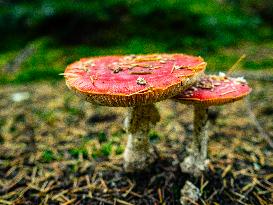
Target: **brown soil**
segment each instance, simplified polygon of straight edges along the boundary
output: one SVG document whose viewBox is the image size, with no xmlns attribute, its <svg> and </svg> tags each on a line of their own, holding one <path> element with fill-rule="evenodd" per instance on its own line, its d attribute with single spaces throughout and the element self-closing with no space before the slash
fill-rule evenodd
<svg viewBox="0 0 273 205">
<path fill-rule="evenodd" d="M 185 154 L 185 148 L 191 139 L 192 131 L 192 107 L 169 101 L 157 103 L 161 116 L 161 120 L 150 135 L 151 140 L 158 150 L 158 160 L 148 171 L 134 174 L 125 174 L 122 168 L 122 154 L 126 141 L 126 135 L 122 127 L 124 116 L 127 108 L 111 108 L 92 105 L 82 100 L 76 96 L 65 87 L 64 82 L 57 83 L 37 83 L 24 86 L 0 86 L 0 204 L 121 204 L 125 205 L 136 204 L 179 204 L 180 191 L 186 180 L 190 180 L 201 189 L 202 197 L 197 204 L 273 204 L 273 150 L 260 134 L 248 114 L 244 100 L 232 104 L 210 108 L 209 151 L 210 163 L 208 172 L 198 179 L 180 172 L 178 164 Z M 251 107 L 266 134 L 272 138 L 273 134 L 273 93 L 272 82 L 265 82 L 251 81 L 250 84 L 253 88 L 250 98 Z M 12 100 L 12 94 L 27 91 L 30 95 L 28 99 L 17 103 Z"/>
</svg>

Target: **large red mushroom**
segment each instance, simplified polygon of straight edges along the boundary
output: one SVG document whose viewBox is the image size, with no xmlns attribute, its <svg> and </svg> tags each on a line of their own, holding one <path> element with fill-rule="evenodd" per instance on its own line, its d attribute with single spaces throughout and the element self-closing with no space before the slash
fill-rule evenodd
<svg viewBox="0 0 273 205">
<path fill-rule="evenodd" d="M 205 69 L 206 64 L 201 57 L 197 57 L 181 54 L 153 54 L 150 55 L 108 56 L 85 58 L 72 64 L 67 67 L 64 74 L 67 86 L 89 102 L 106 106 L 129 107 L 126 122 L 126 129 L 128 133 L 128 140 L 124 155 L 124 166 L 126 171 L 130 171 L 143 170 L 156 159 L 149 141 L 148 136 L 149 129 L 159 121 L 159 114 L 153 103 L 172 97 L 176 95 L 194 83 Z"/>
</svg>

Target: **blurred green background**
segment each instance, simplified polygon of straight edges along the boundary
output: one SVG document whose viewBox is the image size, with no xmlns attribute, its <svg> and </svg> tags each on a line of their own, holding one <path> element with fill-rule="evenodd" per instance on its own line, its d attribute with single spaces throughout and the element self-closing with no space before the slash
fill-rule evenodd
<svg viewBox="0 0 273 205">
<path fill-rule="evenodd" d="M 166 52 L 170 53 L 179 52 L 203 56 L 208 63 L 208 72 L 214 72 L 218 70 L 227 70 L 242 54 L 246 54 L 247 58 L 242 64 L 243 69 L 265 69 L 273 67 L 273 1 L 269 0 L 155 0 L 151 1 L 137 0 L 36 0 L 29 1 L 24 0 L 0 0 L 0 83 L 24 83 L 39 80 L 54 80 L 63 79 L 58 74 L 63 72 L 66 65 L 82 57 L 100 55 Z"/>
</svg>

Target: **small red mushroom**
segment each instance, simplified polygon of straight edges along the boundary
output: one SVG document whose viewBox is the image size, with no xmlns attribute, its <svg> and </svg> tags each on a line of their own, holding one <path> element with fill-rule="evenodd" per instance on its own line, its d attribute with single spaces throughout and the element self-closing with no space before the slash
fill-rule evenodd
<svg viewBox="0 0 273 205">
<path fill-rule="evenodd" d="M 192 143 L 188 155 L 180 165 L 182 172 L 188 173 L 192 173 L 196 176 L 199 176 L 207 167 L 207 151 L 208 137 L 207 130 L 208 110 L 209 106 L 220 105 L 233 102 L 241 99 L 247 95 L 251 92 L 251 88 L 247 84 L 247 83 L 242 77 L 238 78 L 227 77 L 223 72 L 219 76 L 215 75 L 205 75 L 192 86 L 187 89 L 177 96 L 174 97 L 175 100 L 184 104 L 190 104 L 194 106 L 194 134 Z"/>
<path fill-rule="evenodd" d="M 172 97 L 176 95 L 194 83 L 205 68 L 206 64 L 201 57 L 197 57 L 181 54 L 153 54 L 150 55 L 108 56 L 85 58 L 72 64 L 67 67 L 64 74 L 67 86 L 88 101 L 97 104 L 106 106 L 129 107 L 126 119 L 126 129 L 128 133 L 128 140 L 124 155 L 124 166 L 126 171 L 130 171 L 143 170 L 155 160 L 154 154 L 148 138 L 148 133 L 151 127 L 155 125 L 159 120 L 159 114 L 153 103 Z"/>
</svg>

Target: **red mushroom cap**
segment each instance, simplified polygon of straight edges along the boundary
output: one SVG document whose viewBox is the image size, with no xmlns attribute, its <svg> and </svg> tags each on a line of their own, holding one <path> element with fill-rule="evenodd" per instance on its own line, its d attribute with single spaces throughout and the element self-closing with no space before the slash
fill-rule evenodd
<svg viewBox="0 0 273 205">
<path fill-rule="evenodd" d="M 139 55 L 117 56 L 107 56 L 86 58 L 69 65 L 66 69 L 64 74 L 67 86 L 76 92 L 85 97 L 87 101 L 103 105 L 112 106 L 131 106 L 152 103 L 169 98 L 177 94 L 195 82 L 199 75 L 204 71 L 206 64 L 201 57 L 197 57 L 181 54 L 153 54 L 151 55 Z"/>
<path fill-rule="evenodd" d="M 236 78 L 226 77 L 223 73 L 219 76 L 213 75 L 206 75 L 202 77 L 192 86 L 185 90 L 180 94 L 174 97 L 177 101 L 187 104 L 197 104 L 206 106 L 219 105 L 228 103 L 236 101 L 241 99 L 247 95 L 251 92 L 251 88 L 248 86 L 246 81 L 242 77 Z"/>
</svg>

